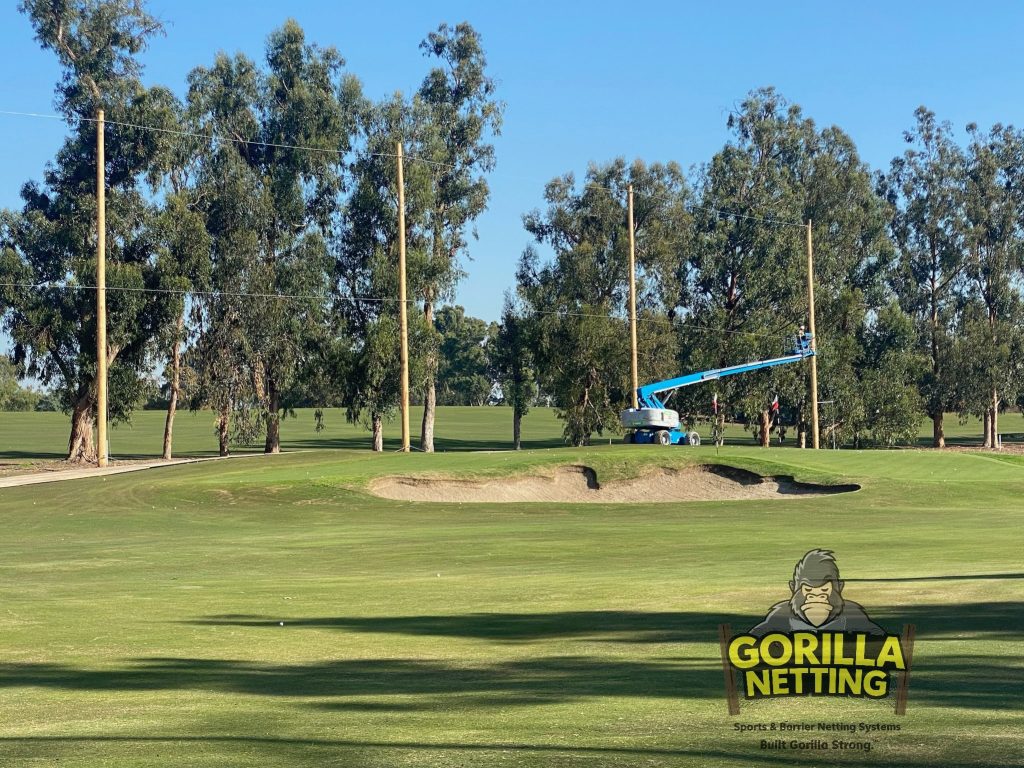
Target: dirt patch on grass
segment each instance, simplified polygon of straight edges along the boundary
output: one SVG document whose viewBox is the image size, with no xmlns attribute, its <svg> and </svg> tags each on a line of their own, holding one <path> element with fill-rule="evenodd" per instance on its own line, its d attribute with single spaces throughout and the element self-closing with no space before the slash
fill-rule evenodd
<svg viewBox="0 0 1024 768">
<path fill-rule="evenodd" d="M 28 460 L 19 462 L 6 462 L 0 461 L 0 477 L 11 477 L 32 474 L 39 474 L 61 472 L 72 470 L 87 470 L 95 468 L 95 464 L 80 464 L 69 462 L 65 460 Z M 129 466 L 153 460 L 110 460 L 107 466 L 114 467 Z"/>
<path fill-rule="evenodd" d="M 599 483 L 596 472 L 591 467 L 576 465 L 561 467 L 547 474 L 480 480 L 441 478 L 385 477 L 370 483 L 369 492 L 384 498 L 409 501 L 493 503 L 526 502 L 608 503 L 767 499 L 798 495 L 804 496 L 823 495 L 859 490 L 857 485 L 825 486 L 794 482 L 792 478 L 764 477 L 742 469 L 720 465 L 702 465 L 678 469 L 663 468 L 644 476 L 617 482 Z"/>
</svg>

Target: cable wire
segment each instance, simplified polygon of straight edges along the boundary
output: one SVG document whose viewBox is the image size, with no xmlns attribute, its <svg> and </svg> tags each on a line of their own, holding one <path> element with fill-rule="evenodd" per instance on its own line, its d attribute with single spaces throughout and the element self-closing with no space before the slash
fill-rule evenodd
<svg viewBox="0 0 1024 768">
<path fill-rule="evenodd" d="M 341 156 L 346 154 L 344 150 L 292 144 L 270 142 L 181 130 L 114 120 L 104 118 L 104 124 L 181 136 L 253 146 L 326 153 Z M 749 220 L 775 226 L 807 227 L 805 222 L 766 217 L 684 202 L 683 207 L 690 212 L 702 210 L 720 217 Z M 99 118 L 80 116 L 67 117 L 59 115 L 9 110 L 0 110 L 0 115 L 17 116 L 59 120 L 66 122 L 74 120 L 82 122 L 97 123 Z M 403 159 L 455 170 L 455 165 L 413 155 L 403 155 Z M 623 199 L 621 190 L 588 181 L 582 188 L 607 190 L 617 200 Z M 633 193 L 645 199 L 673 200 L 670 196 L 651 193 Z M 397 153 L 371 152 L 367 156 L 397 159 Z"/>
<path fill-rule="evenodd" d="M 244 139 L 239 137 L 228 137 L 217 134 L 171 129 L 108 119 L 104 117 L 103 124 L 142 130 L 147 130 L 160 133 L 250 146 L 318 152 L 342 156 L 347 154 L 344 150 L 319 147 Z M 98 123 L 99 119 L 82 116 L 66 117 L 58 115 L 0 110 L 0 114 L 5 115 L 53 119 L 67 122 L 73 120 L 81 122 Z M 413 155 L 403 155 L 404 159 L 435 166 L 453 169 L 458 166 Z M 372 157 L 398 158 L 397 153 L 372 152 L 366 154 Z"/>
<path fill-rule="evenodd" d="M 355 303 L 359 302 L 387 304 L 398 304 L 401 300 L 396 298 L 318 294 L 295 294 L 260 292 L 211 291 L 138 287 L 130 286 L 107 286 L 104 291 L 112 292 L 143 293 L 218 298 L 222 297 L 288 300 L 315 300 L 319 301 L 336 300 Z M 723 329 L 687 321 L 653 317 L 637 317 L 637 323 L 649 323 L 711 331 L 718 333 L 767 338 L 779 338 L 782 329 L 795 323 L 784 323 L 779 330 L 767 333 L 752 331 Z M 50 282 L 30 283 L 2 282 L 0 287 L 34 290 L 98 290 L 98 286 L 85 284 L 62 284 Z M 532 310 L 533 315 L 569 317 L 610 320 L 614 322 L 629 323 L 628 318 L 607 314 L 580 312 L 565 310 Z M 419 303 L 419 299 L 406 299 L 406 304 L 413 305 Z"/>
</svg>

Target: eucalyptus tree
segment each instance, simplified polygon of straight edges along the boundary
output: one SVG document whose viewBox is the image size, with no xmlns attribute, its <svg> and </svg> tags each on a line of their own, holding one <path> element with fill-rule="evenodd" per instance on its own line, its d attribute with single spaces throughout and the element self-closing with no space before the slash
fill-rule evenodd
<svg viewBox="0 0 1024 768">
<path fill-rule="evenodd" d="M 360 86 L 354 78 L 343 74 L 344 61 L 334 48 L 309 44 L 298 24 L 290 20 L 268 38 L 265 72 L 241 54 L 231 59 L 221 53 L 211 68 L 197 68 L 190 76 L 190 111 L 193 118 L 211 138 L 207 164 L 231 161 L 245 180 L 246 204 L 254 240 L 239 250 L 237 241 L 227 243 L 242 261 L 236 280 L 245 286 L 245 326 L 254 358 L 250 364 L 260 396 L 266 427 L 265 452 L 280 451 L 280 421 L 312 334 L 317 335 L 327 324 L 327 299 L 331 284 L 332 264 L 326 242 L 342 189 L 342 158 L 350 150 Z M 205 205 L 232 204 L 210 198 Z M 213 229 L 210 233 L 215 240 L 222 234 Z"/>
<path fill-rule="evenodd" d="M 794 333 L 807 319 L 807 221 L 813 221 L 821 399 L 830 401 L 826 428 L 850 435 L 863 427 L 865 405 L 856 361 L 862 357 L 861 338 L 866 322 L 883 300 L 882 276 L 891 256 L 886 230 L 886 206 L 873 190 L 871 176 L 850 138 L 835 126 L 822 129 L 771 88 L 752 91 L 728 121 L 732 139 L 700 170 L 692 249 L 683 266 L 680 304 L 686 309 L 689 325 L 684 324 L 684 363 L 691 367 L 716 367 L 740 361 L 774 356 L 791 348 Z M 719 382 L 719 419 L 724 420 L 728 411 L 758 415 L 755 423 L 763 446 L 769 445 L 770 404 L 775 396 L 796 411 L 800 443 L 804 445 L 809 417 L 806 378 L 799 366 L 787 366 Z"/>
<path fill-rule="evenodd" d="M 492 377 L 500 388 L 503 403 L 511 406 L 513 417 L 513 445 L 515 450 L 521 450 L 521 422 L 537 397 L 536 372 L 534 366 L 534 343 L 530 321 L 524 314 L 523 308 L 512 293 L 507 293 L 499 326 L 493 343 L 488 346 L 487 354 Z"/>
<path fill-rule="evenodd" d="M 257 327 L 267 394 L 267 453 L 280 451 L 280 411 L 302 361 L 303 340 L 315 336 L 327 323 L 326 302 L 332 267 L 325 241 L 342 187 L 341 158 L 350 150 L 355 118 L 354 109 L 360 95 L 358 80 L 341 72 L 345 62 L 336 50 L 306 43 L 304 33 L 293 20 L 270 36 L 267 48 L 268 71 L 262 101 L 264 143 L 260 148 L 259 167 L 271 214 L 266 236 L 266 257 L 259 280 L 268 292 L 325 297 L 319 298 L 260 301 L 263 320 Z"/>
<path fill-rule="evenodd" d="M 438 400 L 441 405 L 485 405 L 489 399 L 493 385 L 488 368 L 488 348 L 492 345 L 497 334 L 497 325 L 466 314 L 464 308 L 459 305 L 441 306 L 436 315 L 436 327 L 440 340 L 440 356 L 438 373 L 439 395 Z"/>
<path fill-rule="evenodd" d="M 891 212 L 885 201 L 877 194 L 870 169 L 863 162 L 852 139 L 839 128 L 832 126 L 807 133 L 803 159 L 797 165 L 797 184 L 804 196 L 802 219 L 813 223 L 816 321 L 820 399 L 828 403 L 823 410 L 826 430 L 836 431 L 835 442 L 839 443 L 862 428 L 869 406 L 865 401 L 864 374 L 864 339 L 881 308 L 890 304 L 884 278 L 895 257 L 888 230 Z M 898 401 L 915 409 L 902 417 L 915 423 L 920 419 L 919 400 Z M 800 433 L 805 436 L 809 409 L 801 407 Z M 917 370 L 909 358 L 900 363 L 907 369 Z M 898 354 L 908 358 L 909 352 L 899 347 Z"/>
<path fill-rule="evenodd" d="M 868 433 L 875 444 L 886 447 L 916 443 L 919 431 L 923 406 L 922 397 L 916 385 L 928 365 L 928 359 L 918 342 L 918 333 L 914 318 L 903 310 L 895 300 L 876 310 L 874 321 L 862 329 L 862 344 L 855 363 L 862 370 L 859 382 L 860 399 L 863 404 L 863 418 L 854 424 L 851 433 L 855 447 L 861 447 L 863 439 Z"/>
<path fill-rule="evenodd" d="M 14 360 L 21 375 L 33 375 L 54 391 L 61 406 L 72 415 L 67 459 L 78 462 L 94 462 L 93 426 L 97 394 L 96 297 L 94 289 L 96 269 L 96 111 L 104 108 L 108 122 L 106 148 L 107 230 L 107 350 L 110 418 L 126 420 L 142 391 L 149 351 L 157 329 L 164 326 L 168 310 L 165 295 L 151 292 L 159 283 L 151 226 L 154 208 L 140 187 L 162 145 L 156 133 L 135 127 L 160 123 L 162 97 L 141 85 L 139 55 L 161 27 L 138 0 L 25 0 L 18 8 L 29 17 L 41 46 L 54 52 L 63 71 L 56 91 L 56 107 L 74 127 L 43 176 L 43 183 L 29 182 L 22 188 L 23 209 L 18 213 L 6 213 L 0 225 L 0 270 L 19 286 L 0 289 L 0 310 L 14 346 Z"/>
<path fill-rule="evenodd" d="M 1015 402 L 1019 390 L 1021 361 L 1016 353 L 1021 345 L 1021 279 L 1024 274 L 1024 234 L 1021 222 L 1024 215 L 1024 138 L 1012 128 L 996 125 L 985 135 L 972 123 L 967 129 L 971 140 L 967 151 L 965 181 L 965 201 L 968 292 L 971 299 L 962 314 L 961 336 L 970 341 L 965 370 L 961 375 L 964 387 L 963 411 L 982 415 L 984 427 L 984 446 L 998 448 L 998 420 L 1002 402 Z"/>
<path fill-rule="evenodd" d="M 258 399 L 254 372 L 257 356 L 249 329 L 259 318 L 249 297 L 252 271 L 264 253 L 263 233 L 268 228 L 269 212 L 260 177 L 252 171 L 253 157 L 259 138 L 260 121 L 257 107 L 261 82 L 255 63 L 240 54 L 230 57 L 221 53 L 210 68 L 194 69 L 189 76 L 187 119 L 195 132 L 209 137 L 201 147 L 195 191 L 210 245 L 209 288 L 196 302 L 195 340 L 187 355 L 187 363 L 194 380 L 190 400 L 192 410 L 210 406 L 216 415 L 215 427 L 221 456 L 229 452 L 233 427 L 235 439 L 251 436 L 251 408 Z M 241 418 L 232 419 L 236 410 Z"/>
<path fill-rule="evenodd" d="M 170 460 L 173 454 L 173 430 L 176 412 L 182 397 L 183 347 L 188 339 L 187 315 L 191 306 L 194 315 L 202 304 L 196 300 L 196 294 L 209 288 L 211 245 L 197 187 L 202 142 L 189 128 L 183 104 L 168 91 L 160 94 L 159 114 L 161 118 L 154 136 L 165 143 L 148 174 L 151 187 L 160 200 L 153 227 L 159 288 L 166 297 L 170 322 L 158 330 L 156 358 L 163 365 L 168 404 L 163 439 L 163 459 Z"/>
<path fill-rule="evenodd" d="M 16 368 L 6 356 L 0 356 L 0 411 L 34 411 L 43 397 L 41 393 L 29 387 L 23 387 L 19 384 Z"/>
<path fill-rule="evenodd" d="M 813 124 L 771 89 L 752 92 L 727 122 L 734 136 L 700 171 L 694 215 L 693 247 L 684 263 L 680 303 L 686 310 L 682 360 L 689 369 L 715 368 L 742 361 L 778 356 L 806 316 L 806 280 L 805 231 L 800 225 L 805 199 L 797 178 L 797 166 L 806 160 L 805 144 L 813 133 Z M 761 371 L 756 377 L 736 377 L 716 383 L 720 420 L 728 411 L 759 415 L 756 424 L 763 446 L 769 445 L 770 405 L 777 394 L 782 401 L 797 402 L 803 400 L 803 383 L 794 365 Z"/>
<path fill-rule="evenodd" d="M 888 176 L 880 178 L 880 186 L 894 209 L 891 230 L 898 252 L 898 260 L 890 281 L 902 308 L 917 319 L 922 348 L 927 350 L 931 366 L 919 384 L 933 428 L 933 447 L 945 447 L 943 413 L 956 407 L 957 372 L 953 366 L 953 338 L 956 326 L 958 297 L 963 291 L 968 263 L 965 239 L 964 179 L 966 159 L 953 138 L 950 125 L 938 122 L 933 112 L 921 107 L 915 111 L 916 125 L 904 134 L 910 148 L 892 162 Z"/>
<path fill-rule="evenodd" d="M 334 281 L 337 308 L 353 344 L 353 368 L 345 386 L 349 421 L 363 423 L 371 430 L 371 446 L 376 452 L 383 449 L 383 422 L 395 412 L 400 397 L 399 356 L 398 256 L 399 252 L 397 166 L 396 148 L 399 141 L 415 146 L 425 123 L 421 104 L 415 99 L 409 102 L 398 94 L 376 105 L 364 101 L 359 108 L 359 139 L 350 168 L 352 187 L 336 231 Z M 408 278 L 413 295 L 423 279 L 427 261 L 423 222 L 434 191 L 428 164 L 408 160 L 404 165 Z M 418 364 L 425 334 L 423 321 L 412 312 L 410 327 L 411 381 L 422 380 L 422 367 Z"/>
<path fill-rule="evenodd" d="M 571 445 L 587 445 L 594 433 L 619 432 L 618 411 L 630 403 L 630 348 L 627 310 L 629 257 L 626 200 L 628 186 L 632 184 L 637 202 L 636 233 L 637 240 L 640 371 L 641 379 L 662 378 L 675 373 L 675 337 L 665 301 L 665 286 L 674 280 L 671 270 L 687 224 L 684 206 L 688 190 L 682 172 L 675 164 L 648 166 L 638 161 L 629 166 L 621 159 L 603 166 L 592 166 L 579 188 L 572 173 L 552 180 L 545 188 L 546 211 L 536 210 L 524 216 L 524 226 L 540 246 L 551 250 L 553 258 L 545 260 L 536 246 L 524 251 L 517 273 L 518 292 L 531 328 L 537 377 L 542 388 L 553 396 L 559 416 L 565 420 L 564 436 Z"/>
<path fill-rule="evenodd" d="M 440 63 L 425 78 L 416 96 L 426 111 L 426 124 L 415 150 L 428 162 L 433 188 L 432 200 L 424 226 L 428 237 L 427 260 L 420 290 L 427 333 L 425 341 L 423 395 L 424 406 L 420 447 L 425 451 L 433 451 L 439 340 L 434 330 L 435 302 L 449 297 L 462 273 L 458 264 L 467 247 L 467 228 L 486 208 L 490 191 L 484 174 L 494 169 L 496 155 L 490 139 L 500 133 L 504 105 L 495 98 L 496 84 L 487 73 L 487 63 L 480 36 L 472 26 L 465 22 L 452 27 L 443 23 L 420 44 L 424 54 L 435 58 Z"/>
</svg>

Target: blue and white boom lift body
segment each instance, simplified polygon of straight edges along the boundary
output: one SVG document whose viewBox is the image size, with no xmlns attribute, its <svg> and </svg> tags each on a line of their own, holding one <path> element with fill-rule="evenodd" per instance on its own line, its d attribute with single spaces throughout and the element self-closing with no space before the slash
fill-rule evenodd
<svg viewBox="0 0 1024 768">
<path fill-rule="evenodd" d="M 663 445 L 700 445 L 699 433 L 680 428 L 680 418 L 678 412 L 667 408 L 661 397 L 667 398 L 677 389 L 730 376 L 801 361 L 815 355 L 812 336 L 801 328 L 792 352 L 785 356 L 696 373 L 644 385 L 637 389 L 638 408 L 623 410 L 620 415 L 621 424 L 627 429 L 625 441 L 629 443 L 655 443 Z"/>
</svg>

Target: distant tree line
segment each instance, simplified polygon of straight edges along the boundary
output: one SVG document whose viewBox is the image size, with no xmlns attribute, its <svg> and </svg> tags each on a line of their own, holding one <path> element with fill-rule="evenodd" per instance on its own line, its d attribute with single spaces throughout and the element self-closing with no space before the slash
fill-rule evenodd
<svg viewBox="0 0 1024 768">
<path fill-rule="evenodd" d="M 546 207 L 524 217 L 526 229 L 554 255 L 548 259 L 529 247 L 520 261 L 515 299 L 506 308 L 499 337 L 511 327 L 524 336 L 521 374 L 553 396 L 570 443 L 586 444 L 593 435 L 619 431 L 617 413 L 629 401 L 629 342 L 625 328 L 628 270 L 625 192 L 629 184 L 635 189 L 641 382 L 779 355 L 806 317 L 806 228 L 800 223 L 813 221 L 820 393 L 824 442 L 888 445 L 915 442 L 922 416 L 933 421 L 933 446 L 945 446 L 944 417 L 950 412 L 983 420 L 985 446 L 997 446 L 999 414 L 1022 405 L 1024 386 L 1024 317 L 1020 293 L 1024 274 L 1024 132 L 997 124 L 986 132 L 970 124 L 966 147 L 955 142 L 951 127 L 922 106 L 905 138 L 908 148 L 883 172 L 872 172 L 859 157 L 853 141 L 839 127 L 820 128 L 772 88 L 754 90 L 728 119 L 729 138 L 724 147 L 687 179 L 676 166 L 617 161 L 591 166 L 581 184 L 570 173 L 552 180 L 545 190 Z M 785 366 L 679 391 L 672 405 L 683 413 L 746 421 L 766 447 L 775 418 L 769 406 L 778 395 L 783 425 L 793 425 L 802 444 L 809 426 L 809 395 L 806 374 L 799 366 Z"/>
<path fill-rule="evenodd" d="M 47 409 L 44 396 L 33 388 L 22 386 L 18 380 L 16 370 L 12 363 L 6 357 L 0 357 L 0 411 L 31 411 L 43 409 Z"/>
<path fill-rule="evenodd" d="M 409 290 L 417 308 L 412 321 L 415 390 L 424 407 L 420 447 L 432 451 L 436 403 L 487 401 L 492 387 L 467 367 L 483 353 L 460 337 L 481 329 L 458 308 L 440 306 L 453 297 L 473 220 L 485 209 L 489 193 L 485 177 L 496 161 L 491 140 L 500 130 L 502 113 L 478 34 L 469 24 L 441 25 L 420 44 L 429 65 L 417 92 L 372 102 L 335 48 L 316 46 L 293 20 L 269 35 L 263 62 L 225 53 L 190 72 L 184 100 L 163 86 L 143 86 L 139 55 L 162 27 L 139 0 L 22 1 L 41 47 L 53 51 L 64 70 L 55 105 L 75 128 L 39 182 L 22 187 L 23 208 L 0 213 L 0 306 L 18 374 L 48 386 L 71 419 L 68 459 L 94 461 L 93 426 L 96 406 L 95 211 L 97 108 L 103 108 L 106 120 L 108 362 L 110 418 L 123 421 L 152 394 L 147 387 L 154 371 L 162 372 L 167 412 L 163 455 L 172 455 L 174 415 L 180 406 L 213 410 L 220 450 L 263 436 L 267 453 L 280 450 L 280 420 L 300 403 L 344 404 L 350 419 L 366 423 L 379 450 L 382 425 L 397 403 L 396 145 L 401 140 L 410 159 L 406 171 Z"/>
<path fill-rule="evenodd" d="M 63 68 L 55 105 L 74 128 L 39 181 L 22 186 L 22 209 L 0 211 L 0 315 L 13 343 L 13 372 L 40 381 L 71 419 L 68 459 L 93 461 L 96 397 L 95 196 L 97 107 L 106 114 L 108 364 L 110 417 L 117 422 L 154 397 L 153 376 L 161 378 L 159 404 L 167 410 L 163 455 L 172 456 L 174 415 L 182 407 L 211 410 L 221 454 L 234 443 L 262 439 L 267 453 L 280 450 L 280 420 L 302 405 L 336 406 L 367 429 L 375 451 L 398 404 L 396 146 L 404 146 L 412 396 L 423 405 L 419 447 L 432 451 L 436 405 L 502 403 L 510 405 L 516 448 L 522 419 L 538 401 L 555 405 L 571 445 L 619 431 L 617 412 L 630 402 L 625 194 L 631 184 L 635 193 L 642 381 L 779 354 L 805 318 L 806 221 L 814 221 L 820 386 L 827 440 L 890 445 L 913 440 L 923 414 L 931 418 L 938 447 L 947 411 L 984 419 L 986 445 L 995 444 L 1000 413 L 1021 403 L 1024 135 L 1011 127 L 969 128 L 965 147 L 930 111 L 919 109 L 904 152 L 883 172 L 871 172 L 840 128 L 820 128 L 772 89 L 753 91 L 728 119 L 729 138 L 719 152 L 689 175 L 676 163 L 593 163 L 581 181 L 566 173 L 545 185 L 543 206 L 523 216 L 530 237 L 499 322 L 480 321 L 452 304 L 474 222 L 487 205 L 503 111 L 478 33 L 469 24 L 441 25 L 420 43 L 427 65 L 417 91 L 370 100 L 338 51 L 312 43 L 294 20 L 269 34 L 263 61 L 223 53 L 189 73 L 183 99 L 164 86 L 143 86 L 139 56 L 162 27 L 138 0 L 22 0 L 41 47 L 52 51 Z M 802 369 L 790 366 L 718 382 L 716 414 L 707 388 L 680 391 L 672 406 L 689 415 L 746 421 L 767 445 L 774 396 L 801 440 L 808 429 L 808 390 Z"/>
</svg>

